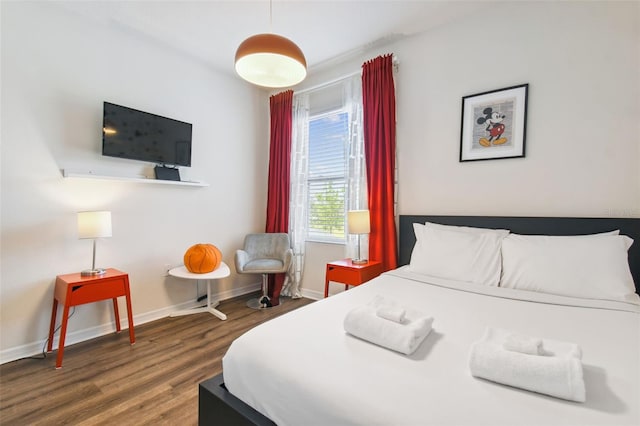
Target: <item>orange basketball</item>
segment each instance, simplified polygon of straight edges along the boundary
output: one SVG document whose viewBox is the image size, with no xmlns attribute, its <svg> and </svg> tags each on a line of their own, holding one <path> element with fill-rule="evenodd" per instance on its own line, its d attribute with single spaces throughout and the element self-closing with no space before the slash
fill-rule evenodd
<svg viewBox="0 0 640 426">
<path fill-rule="evenodd" d="M 211 244 L 197 244 L 190 247 L 186 252 L 184 256 L 184 263 L 187 270 L 193 273 L 206 273 L 211 272 L 219 266 L 222 260 L 222 253 L 217 247 Z"/>
</svg>

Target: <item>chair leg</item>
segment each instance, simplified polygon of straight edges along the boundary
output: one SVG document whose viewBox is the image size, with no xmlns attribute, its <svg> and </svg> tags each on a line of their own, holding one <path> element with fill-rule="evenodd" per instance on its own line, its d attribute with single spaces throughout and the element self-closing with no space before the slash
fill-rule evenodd
<svg viewBox="0 0 640 426">
<path fill-rule="evenodd" d="M 268 295 L 268 274 L 264 273 L 266 274 L 262 274 L 262 295 L 257 299 L 252 299 L 247 302 L 247 306 L 253 309 L 261 309 L 270 308 L 273 306 Z"/>
</svg>

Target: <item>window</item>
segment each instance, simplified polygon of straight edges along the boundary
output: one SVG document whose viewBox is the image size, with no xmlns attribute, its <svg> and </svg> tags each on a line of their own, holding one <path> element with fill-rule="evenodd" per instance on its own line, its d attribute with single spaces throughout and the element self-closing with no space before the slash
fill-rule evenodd
<svg viewBox="0 0 640 426">
<path fill-rule="evenodd" d="M 344 241 L 345 237 L 345 209 L 347 173 L 347 165 L 346 161 L 348 137 L 348 113 L 342 109 L 310 118 L 308 123 L 309 129 L 309 152 L 307 186 L 308 202 L 308 238 L 313 240 Z"/>
<path fill-rule="evenodd" d="M 305 93 L 294 94 L 294 123 L 292 157 L 292 194 L 290 210 L 290 228 L 294 236 L 310 241 L 343 243 L 347 242 L 346 210 L 366 208 L 366 185 L 364 175 L 364 148 L 362 138 L 362 104 L 360 76 L 356 75 Z"/>
</svg>

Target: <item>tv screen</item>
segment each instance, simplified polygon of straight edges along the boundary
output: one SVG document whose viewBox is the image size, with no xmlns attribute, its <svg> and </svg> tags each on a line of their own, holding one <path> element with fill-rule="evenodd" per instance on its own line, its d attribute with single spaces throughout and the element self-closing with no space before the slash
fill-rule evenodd
<svg viewBox="0 0 640 426">
<path fill-rule="evenodd" d="M 103 120 L 103 134 L 102 155 L 144 161 L 165 165 L 184 166 L 191 166 L 192 125 L 184 122 L 110 103 L 104 101 Z"/>
</svg>

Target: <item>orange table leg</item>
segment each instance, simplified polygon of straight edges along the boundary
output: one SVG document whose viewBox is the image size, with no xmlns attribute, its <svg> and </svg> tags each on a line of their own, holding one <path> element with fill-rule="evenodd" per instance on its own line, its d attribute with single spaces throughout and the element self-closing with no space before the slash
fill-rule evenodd
<svg viewBox="0 0 640 426">
<path fill-rule="evenodd" d="M 64 350 L 64 346 L 67 328 L 69 307 L 70 306 L 64 305 L 63 313 L 62 322 L 59 340 L 58 351 L 56 362 L 56 369 L 61 368 L 62 364 Z"/>
<path fill-rule="evenodd" d="M 129 331 L 130 343 L 131 345 L 135 344 L 135 336 L 133 319 L 132 310 L 130 291 L 128 277 L 125 277 L 125 298 L 127 307 L 127 311 L 129 327 Z"/>
<path fill-rule="evenodd" d="M 55 326 L 56 315 L 57 313 L 58 301 L 57 301 L 54 296 L 53 303 L 52 312 L 49 332 L 49 336 L 47 348 L 47 352 L 51 352 L 52 350 L 53 341 Z"/>
<path fill-rule="evenodd" d="M 328 296 L 329 298 L 329 268 L 327 265 L 327 269 L 325 273 L 324 274 L 324 294 L 325 300 Z"/>
<path fill-rule="evenodd" d="M 115 318 L 116 327 L 116 331 L 119 332 L 121 331 L 120 319 L 119 315 L 119 311 L 117 302 L 117 298 L 113 298 L 113 306 Z"/>
</svg>

